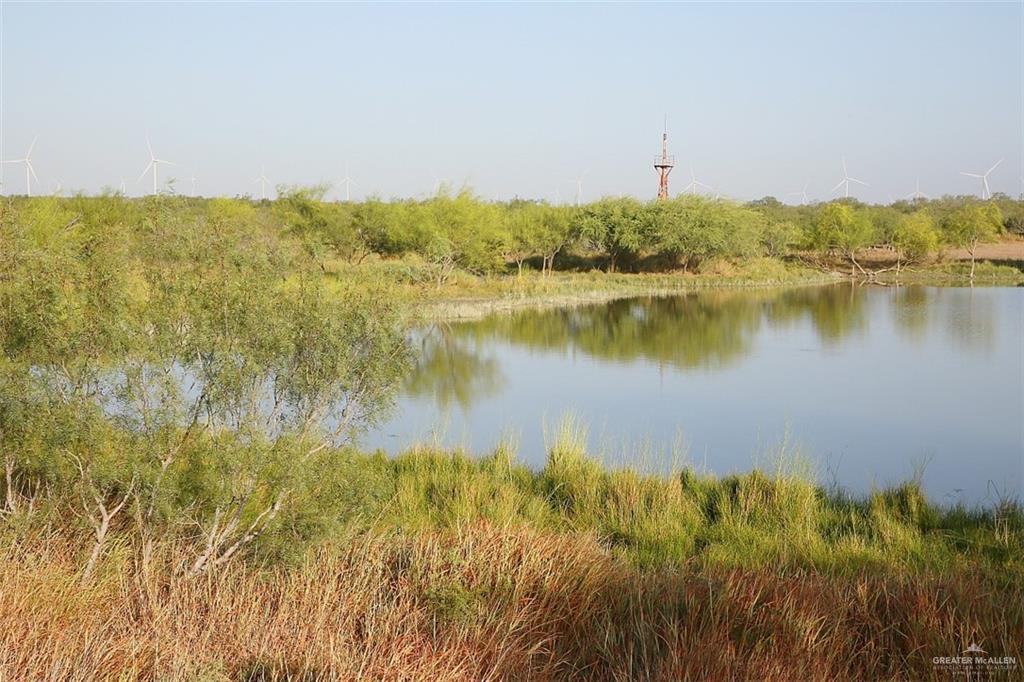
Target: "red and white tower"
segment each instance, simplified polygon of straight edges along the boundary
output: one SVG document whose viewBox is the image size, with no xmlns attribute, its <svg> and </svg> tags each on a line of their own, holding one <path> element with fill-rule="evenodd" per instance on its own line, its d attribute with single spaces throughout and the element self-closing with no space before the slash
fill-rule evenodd
<svg viewBox="0 0 1024 682">
<path fill-rule="evenodd" d="M 660 200 L 669 199 L 669 194 L 668 177 L 674 165 L 674 156 L 668 155 L 667 148 L 667 116 L 662 138 L 662 150 L 661 155 L 655 158 L 654 167 L 659 175 L 659 186 L 657 198 Z"/>
</svg>

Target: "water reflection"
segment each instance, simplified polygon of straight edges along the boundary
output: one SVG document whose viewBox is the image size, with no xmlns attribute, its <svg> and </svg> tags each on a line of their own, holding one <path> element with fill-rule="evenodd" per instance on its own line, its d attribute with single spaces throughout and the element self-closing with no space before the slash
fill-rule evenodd
<svg viewBox="0 0 1024 682">
<path fill-rule="evenodd" d="M 913 340 L 922 340 L 928 328 L 930 307 L 933 303 L 929 294 L 930 290 L 922 286 L 907 286 L 893 289 L 894 301 L 890 308 L 895 327 L 907 338 Z"/>
<path fill-rule="evenodd" d="M 663 367 L 720 369 L 732 366 L 750 354 L 761 327 L 782 328 L 809 321 L 824 344 L 836 344 L 867 329 L 866 297 L 862 287 L 843 286 L 780 290 L 746 290 L 695 292 L 677 296 L 628 299 L 571 308 L 520 311 L 510 315 L 494 315 L 479 321 L 434 325 L 417 335 L 421 351 L 418 364 L 406 383 L 407 394 L 417 397 L 432 395 L 439 405 L 469 407 L 474 400 L 499 392 L 505 379 L 492 348 L 497 341 L 538 352 L 561 354 L 581 353 L 597 360 L 619 363 L 649 361 Z"/>
<path fill-rule="evenodd" d="M 727 366 L 748 353 L 760 316 L 758 304 L 742 297 L 704 294 L 662 298 L 619 300 L 606 304 L 559 310 L 526 311 L 510 316 L 497 316 L 463 327 L 464 332 L 477 338 L 494 338 L 536 350 L 581 352 L 593 358 L 616 362 L 629 362 L 644 359 L 682 368 Z"/>
<path fill-rule="evenodd" d="M 1021 325 L 1024 297 L 1021 289 L 886 288 L 845 285 L 784 289 L 716 290 L 662 298 L 647 297 L 565 309 L 534 310 L 427 328 L 416 334 L 421 353 L 392 419 L 367 437 L 367 445 L 395 452 L 426 439 L 442 425 L 441 443 L 486 453 L 504 431 L 520 435 L 520 456 L 532 466 L 544 465 L 543 426 L 571 410 L 593 428 L 591 445 L 598 450 L 600 437 L 635 444 L 646 438 L 657 448 L 669 448 L 681 432 L 693 457 L 719 474 L 750 467 L 753 449 L 790 431 L 812 457 L 840 462 L 839 482 L 861 491 L 908 477 L 911 458 L 933 453 L 925 483 L 938 497 L 962 488 L 966 499 L 981 500 L 990 481 L 1015 488 L 1021 476 Z"/>
<path fill-rule="evenodd" d="M 773 326 L 793 320 L 801 321 L 805 319 L 811 323 L 821 341 L 826 344 L 838 344 L 853 335 L 861 335 L 867 328 L 867 317 L 865 288 L 854 283 L 847 285 L 802 288 L 771 293 L 768 320 Z"/>
<path fill-rule="evenodd" d="M 961 350 L 989 353 L 992 349 L 995 324 L 994 300 L 983 291 L 970 288 L 968 289 L 951 289 L 942 292 L 946 297 L 945 309 L 947 313 L 946 331 Z"/>
<path fill-rule="evenodd" d="M 504 384 L 505 379 L 501 372 L 499 363 L 495 355 L 463 335 L 456 333 L 450 325 L 441 323 L 432 325 L 418 333 L 414 341 L 419 347 L 418 360 L 413 371 L 404 382 L 404 390 L 407 395 L 415 397 L 432 396 L 439 406 L 446 408 L 455 403 L 465 410 L 469 408 L 474 400 L 498 393 Z"/>
</svg>

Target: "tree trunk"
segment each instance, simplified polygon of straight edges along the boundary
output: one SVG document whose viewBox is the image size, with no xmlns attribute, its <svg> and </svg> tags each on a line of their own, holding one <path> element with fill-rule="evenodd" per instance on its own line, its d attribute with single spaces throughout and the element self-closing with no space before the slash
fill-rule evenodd
<svg viewBox="0 0 1024 682">
<path fill-rule="evenodd" d="M 228 546 L 228 542 L 240 525 L 240 520 L 245 501 L 237 507 L 234 516 L 221 524 L 222 513 L 220 509 L 216 509 L 212 525 L 206 534 L 207 538 L 206 547 L 198 556 L 187 572 L 191 575 L 198 575 L 212 566 L 218 566 L 226 562 L 240 549 L 254 540 L 276 516 L 282 505 L 285 492 L 281 492 L 270 507 L 264 509 L 248 527 Z"/>
<path fill-rule="evenodd" d="M 101 494 L 97 494 L 95 499 L 96 505 L 96 515 L 86 508 L 94 529 L 94 543 L 90 558 L 84 570 L 81 580 L 83 585 L 88 583 L 99 560 L 107 537 L 111 521 L 125 506 L 130 498 L 135 482 L 134 478 L 125 495 L 114 507 L 108 510 L 106 503 Z"/>
<path fill-rule="evenodd" d="M 971 267 L 969 279 L 973 283 L 975 272 L 975 256 L 977 241 L 974 241 L 970 248 L 971 263 Z"/>
<path fill-rule="evenodd" d="M 6 492 L 6 510 L 12 513 L 17 512 L 19 507 L 17 497 L 17 493 L 14 487 L 14 459 L 12 455 L 6 455 L 4 459 Z"/>
<path fill-rule="evenodd" d="M 100 557 L 109 527 L 110 518 L 105 514 L 101 521 L 95 528 L 95 539 L 90 557 L 83 572 L 81 580 L 82 584 L 88 583 Z"/>
</svg>

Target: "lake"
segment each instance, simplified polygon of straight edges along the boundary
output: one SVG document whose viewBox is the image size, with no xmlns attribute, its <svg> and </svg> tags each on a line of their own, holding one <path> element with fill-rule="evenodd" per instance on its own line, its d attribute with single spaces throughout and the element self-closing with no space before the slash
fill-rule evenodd
<svg viewBox="0 0 1024 682">
<path fill-rule="evenodd" d="M 414 335 L 420 359 L 408 378 L 392 417 L 364 439 L 365 445 L 395 453 L 421 441 L 487 454 L 505 434 L 517 438 L 519 460 L 538 469 L 546 461 L 545 438 L 569 412 L 588 426 L 591 453 L 610 462 L 662 467 L 683 457 L 690 465 L 719 475 L 769 465 L 784 440 L 813 465 L 818 481 L 859 493 L 907 479 L 922 466 L 925 490 L 938 502 L 990 503 L 997 494 L 1020 495 L 1024 447 L 1022 389 L 1022 324 L 1024 320 L 1024 288 L 875 287 L 843 284 L 820 287 L 704 291 L 669 297 L 644 297 L 562 309 L 528 310 L 471 321 L 433 324 Z"/>
</svg>

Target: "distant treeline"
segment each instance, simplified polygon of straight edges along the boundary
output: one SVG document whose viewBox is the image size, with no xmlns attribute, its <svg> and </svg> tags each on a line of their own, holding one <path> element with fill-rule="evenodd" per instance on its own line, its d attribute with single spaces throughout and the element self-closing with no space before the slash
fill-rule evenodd
<svg viewBox="0 0 1024 682">
<path fill-rule="evenodd" d="M 467 190 L 416 200 L 325 202 L 326 186 L 279 188 L 279 199 L 154 197 L 127 199 L 117 194 L 94 197 L 8 198 L 6 209 L 29 221 L 108 221 L 130 231 L 159 219 L 165 224 L 205 223 L 245 220 L 250 229 L 298 239 L 314 257 L 359 263 L 372 254 L 384 257 L 416 257 L 423 260 L 438 285 L 445 283 L 457 269 L 483 275 L 534 268 L 546 273 L 554 270 L 556 259 L 614 271 L 698 270 L 709 261 L 764 256 L 783 257 L 798 253 L 840 257 L 859 269 L 858 254 L 867 247 L 890 248 L 897 264 L 924 260 L 946 244 L 966 248 L 973 255 L 976 245 L 1005 233 L 1024 234 L 1024 202 L 1000 194 L 987 201 L 965 196 L 897 202 L 890 205 L 867 205 L 851 199 L 793 207 L 770 197 L 744 203 L 689 194 L 665 201 L 641 201 L 627 197 L 609 197 L 581 206 L 552 205 L 542 201 L 488 202 Z"/>
</svg>

